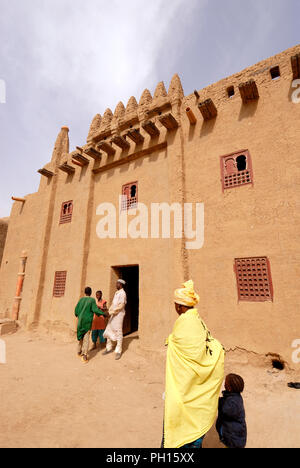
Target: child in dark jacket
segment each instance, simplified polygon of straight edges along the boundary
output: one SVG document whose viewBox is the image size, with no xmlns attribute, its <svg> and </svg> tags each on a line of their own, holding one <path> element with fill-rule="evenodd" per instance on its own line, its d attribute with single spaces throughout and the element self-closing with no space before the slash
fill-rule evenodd
<svg viewBox="0 0 300 468">
<path fill-rule="evenodd" d="M 219 400 L 218 420 L 217 418 L 216 428 L 219 434 L 221 442 L 228 448 L 245 448 L 247 440 L 247 430 L 245 418 L 245 413 L 243 401 L 241 394 L 244 389 L 244 381 L 239 375 L 233 374 L 226 375 L 225 384 L 225 390 L 222 397 Z"/>
</svg>

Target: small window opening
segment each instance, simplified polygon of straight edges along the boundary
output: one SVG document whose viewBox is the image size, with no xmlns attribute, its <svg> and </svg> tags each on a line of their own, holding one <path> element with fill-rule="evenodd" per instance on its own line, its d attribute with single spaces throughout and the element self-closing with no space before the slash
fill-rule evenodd
<svg viewBox="0 0 300 468">
<path fill-rule="evenodd" d="M 277 359 L 273 359 L 272 362 L 272 367 L 279 370 L 284 370 L 285 366 L 283 362 Z"/>
<path fill-rule="evenodd" d="M 280 70 L 279 66 L 276 66 L 272 68 L 271 67 L 270 72 L 272 80 L 278 79 L 280 76 Z"/>
<path fill-rule="evenodd" d="M 131 194 L 130 192 L 131 197 L 135 197 L 136 195 L 136 185 L 132 185 L 131 188 L 131 192 L 130 190 Z"/>
<path fill-rule="evenodd" d="M 63 224 L 70 223 L 72 219 L 73 205 L 73 201 L 67 201 L 69 202 L 64 202 L 62 205 L 59 224 Z"/>
<path fill-rule="evenodd" d="M 234 86 L 231 86 L 227 88 L 227 94 L 229 98 L 232 98 L 235 94 Z"/>
<path fill-rule="evenodd" d="M 245 155 L 241 155 L 236 158 L 236 162 L 238 171 L 242 171 L 246 170 L 247 164 L 247 159 Z"/>
<path fill-rule="evenodd" d="M 138 186 L 137 182 L 134 182 L 127 184 L 122 187 L 122 193 L 123 197 L 122 201 L 122 205 L 121 209 L 123 210 L 127 210 L 131 208 L 135 208 L 137 206 L 138 198 Z"/>
</svg>

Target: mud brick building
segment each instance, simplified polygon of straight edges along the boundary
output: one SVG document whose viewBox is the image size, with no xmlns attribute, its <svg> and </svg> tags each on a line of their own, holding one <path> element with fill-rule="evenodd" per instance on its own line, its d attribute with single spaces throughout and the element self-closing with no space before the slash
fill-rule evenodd
<svg viewBox="0 0 300 468">
<path fill-rule="evenodd" d="M 16 200 L 13 205 L 6 234 L 7 221 L 1 222 L 0 259 L 5 241 L 0 273 L 0 317 L 11 317 L 18 277 L 24 281 L 18 304 L 18 319 L 27 327 L 44 327 L 55 330 L 72 330 L 74 326 L 73 309 L 86 284 L 102 291 L 108 300 L 112 299 L 116 278 L 122 276 L 127 282 L 128 301 L 125 333 L 138 330 L 142 346 L 153 348 L 162 344 L 174 321 L 173 289 L 191 277 L 201 298 L 199 310 L 215 336 L 221 340 L 226 348 L 241 347 L 260 354 L 276 353 L 289 363 L 292 355 L 291 344 L 299 330 L 299 217 L 297 207 L 299 195 L 300 107 L 294 99 L 295 81 L 300 78 L 300 46 L 297 46 L 185 97 L 178 75 L 174 76 L 167 92 L 163 82 L 159 83 L 153 95 L 146 89 L 138 101 L 132 96 L 125 107 L 120 101 L 114 112 L 107 108 L 103 116 L 96 115 L 92 122 L 86 143 L 80 142 L 74 151 L 70 152 L 67 126 L 62 128 L 56 140 L 51 161 L 39 170 L 41 177 L 39 191 Z M 100 239 L 96 233 L 100 217 L 96 207 L 107 201 L 118 207 L 120 194 L 127 196 L 121 210 L 128 211 L 129 218 L 138 201 L 148 206 L 152 203 L 205 203 L 205 234 L 203 248 L 191 250 L 186 248 L 185 238 L 130 238 Z M 21 254 L 27 258 L 24 270 L 19 271 Z"/>
</svg>

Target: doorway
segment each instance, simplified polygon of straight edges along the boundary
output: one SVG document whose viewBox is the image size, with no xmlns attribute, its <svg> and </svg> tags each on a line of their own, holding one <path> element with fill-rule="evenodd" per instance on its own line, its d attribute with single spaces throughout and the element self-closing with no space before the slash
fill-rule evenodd
<svg viewBox="0 0 300 468">
<path fill-rule="evenodd" d="M 115 292 L 115 284 L 118 278 L 123 279 L 126 283 L 124 287 L 127 296 L 126 313 L 123 326 L 123 334 L 128 335 L 137 331 L 139 326 L 139 265 L 129 265 L 127 266 L 118 266 L 112 267 L 112 281 L 111 286 Z"/>
</svg>

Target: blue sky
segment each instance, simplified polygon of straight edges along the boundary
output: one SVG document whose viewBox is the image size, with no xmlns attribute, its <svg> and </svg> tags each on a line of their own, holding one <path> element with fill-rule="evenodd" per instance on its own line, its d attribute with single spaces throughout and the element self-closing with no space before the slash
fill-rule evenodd
<svg viewBox="0 0 300 468">
<path fill-rule="evenodd" d="M 176 0 L 87 0 L 0 0 L 0 79 L 6 82 L 6 104 L 0 104 L 1 173 L 0 184 L 0 217 L 8 216 L 11 208 L 11 195 L 21 196 L 37 191 L 40 177 L 36 171 L 50 160 L 55 139 L 62 125 L 69 125 L 71 149 L 85 142 L 91 120 L 96 113 L 103 113 L 108 106 L 113 110 L 121 99 L 125 105 L 132 94 L 138 101 L 145 87 L 153 92 L 158 82 L 163 80 L 167 87 L 174 72 L 179 73 L 186 95 L 299 43 L 300 30 L 299 26 L 300 0 Z"/>
</svg>

